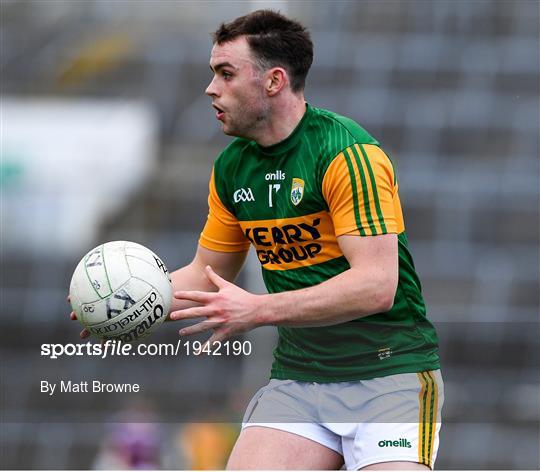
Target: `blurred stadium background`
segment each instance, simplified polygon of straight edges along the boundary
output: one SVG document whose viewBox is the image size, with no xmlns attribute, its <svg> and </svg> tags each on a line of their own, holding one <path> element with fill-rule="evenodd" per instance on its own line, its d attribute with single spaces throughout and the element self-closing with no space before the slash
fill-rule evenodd
<svg viewBox="0 0 540 472">
<path fill-rule="evenodd" d="M 408 233 L 430 314 L 439 330 L 446 387 L 445 417 L 437 466 L 442 469 L 539 469 L 540 382 L 539 377 L 539 3 L 535 1 L 394 1 L 330 2 L 48 1 L 1 0 L 1 115 L 2 257 L 0 337 L 2 341 L 2 389 L 1 464 L 3 468 L 87 468 L 141 466 L 176 468 L 221 468 L 248 397 L 266 380 L 275 333 L 269 327 L 248 335 L 256 348 L 252 357 L 202 360 L 190 358 L 118 361 L 89 358 L 50 360 L 38 355 L 42 342 L 76 342 L 79 327 L 68 321 L 65 298 L 72 270 L 83 253 L 101 241 L 120 239 L 138 241 L 158 252 L 171 270 L 190 261 L 206 215 L 207 184 L 213 159 L 229 139 L 222 135 L 204 91 L 209 79 L 210 32 L 221 22 L 261 7 L 272 7 L 300 19 L 312 30 L 316 58 L 305 90 L 308 102 L 354 118 L 383 143 L 397 165 Z M 80 377 L 140 381 L 147 394 L 134 403 L 115 395 L 47 399 L 39 391 L 39 379 Z M 251 257 L 239 282 L 252 291 L 263 291 L 256 261 Z M 178 325 L 166 325 L 154 341 L 176 342 Z"/>
</svg>

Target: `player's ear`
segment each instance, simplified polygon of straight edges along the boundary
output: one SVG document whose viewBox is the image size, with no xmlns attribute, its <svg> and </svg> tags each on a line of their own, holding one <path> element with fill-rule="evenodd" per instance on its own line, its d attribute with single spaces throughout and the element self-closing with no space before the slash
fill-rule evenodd
<svg viewBox="0 0 540 472">
<path fill-rule="evenodd" d="M 285 87 L 288 82 L 288 78 L 287 73 L 283 68 L 279 67 L 275 67 L 268 70 L 266 80 L 265 86 L 267 94 L 271 96 L 275 95 Z"/>
</svg>

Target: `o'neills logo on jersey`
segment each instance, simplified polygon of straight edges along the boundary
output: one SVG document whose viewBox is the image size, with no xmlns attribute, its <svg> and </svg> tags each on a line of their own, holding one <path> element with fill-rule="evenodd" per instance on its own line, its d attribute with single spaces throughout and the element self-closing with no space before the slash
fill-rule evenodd
<svg viewBox="0 0 540 472">
<path fill-rule="evenodd" d="M 295 224 L 285 224 L 271 227 L 263 226 L 248 227 L 244 229 L 245 236 L 254 244 L 257 249 L 257 254 L 260 261 L 263 266 L 269 264 L 285 264 L 299 261 L 303 261 L 315 258 L 322 251 L 322 245 L 315 241 L 321 238 L 321 234 L 317 228 L 321 222 L 321 218 L 313 218 L 310 223 L 302 222 Z"/>
<path fill-rule="evenodd" d="M 278 170 L 275 172 L 268 173 L 265 175 L 265 179 L 266 181 L 275 180 L 285 180 L 286 176 L 285 172 L 281 171 L 283 170 Z"/>
<path fill-rule="evenodd" d="M 236 190 L 233 194 L 233 199 L 235 203 L 244 202 L 248 202 L 255 201 L 251 188 L 243 189 L 245 188 L 241 188 Z"/>
</svg>

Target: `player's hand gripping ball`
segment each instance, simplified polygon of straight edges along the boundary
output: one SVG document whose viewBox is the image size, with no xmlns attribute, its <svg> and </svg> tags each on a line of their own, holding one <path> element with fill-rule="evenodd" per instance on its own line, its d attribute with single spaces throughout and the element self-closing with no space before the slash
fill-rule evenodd
<svg viewBox="0 0 540 472">
<path fill-rule="evenodd" d="M 168 270 L 158 256 L 140 244 L 124 241 L 114 241 L 105 243 L 88 252 L 78 264 L 72 277 L 70 287 L 70 303 L 78 319 L 90 333 L 102 339 L 112 339 L 130 343 L 142 339 L 155 331 L 168 316 L 172 299 L 172 287 Z"/>
</svg>

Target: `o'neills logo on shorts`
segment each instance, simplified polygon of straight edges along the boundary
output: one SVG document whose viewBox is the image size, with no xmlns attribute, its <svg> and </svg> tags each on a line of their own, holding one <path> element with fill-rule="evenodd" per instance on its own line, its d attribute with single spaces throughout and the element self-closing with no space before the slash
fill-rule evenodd
<svg viewBox="0 0 540 472">
<path fill-rule="evenodd" d="M 411 448 L 412 446 L 410 442 L 406 439 L 405 438 L 401 438 L 398 440 L 382 440 L 378 442 L 378 446 L 382 448 L 383 447 L 398 447 Z"/>
</svg>

